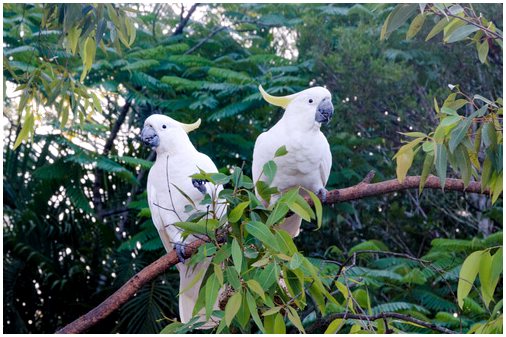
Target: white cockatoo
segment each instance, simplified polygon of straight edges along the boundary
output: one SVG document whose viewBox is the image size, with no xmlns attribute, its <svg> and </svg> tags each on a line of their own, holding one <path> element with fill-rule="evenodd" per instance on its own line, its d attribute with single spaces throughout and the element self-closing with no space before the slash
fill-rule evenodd
<svg viewBox="0 0 506 337">
<path fill-rule="evenodd" d="M 192 312 L 197 300 L 202 278 L 189 289 L 185 290 L 202 269 L 207 269 L 210 263 L 209 259 L 193 267 L 189 267 L 184 261 L 183 253 L 185 245 L 197 239 L 193 234 L 183 240 L 182 235 L 183 230 L 175 226 L 174 223 L 186 221 L 191 214 L 198 210 L 207 211 L 206 205 L 199 205 L 207 192 L 212 197 L 217 195 L 222 188 L 205 181 L 192 179 L 191 175 L 199 173 L 199 168 L 208 173 L 219 172 L 211 159 L 206 155 L 197 151 L 186 134 L 200 126 L 200 119 L 192 124 L 181 123 L 167 116 L 159 114 L 153 114 L 146 119 L 141 134 L 142 142 L 156 150 L 156 160 L 149 172 L 147 183 L 148 202 L 154 224 L 158 230 L 162 242 L 168 253 L 175 249 L 180 261 L 177 265 L 180 276 L 180 285 L 179 306 L 180 318 L 183 323 L 187 322 L 193 317 Z M 185 206 L 190 204 L 186 196 L 192 199 L 197 209 L 189 213 L 185 212 Z M 225 211 L 223 207 L 217 205 L 216 209 L 210 209 L 219 219 Z M 200 328 L 213 327 L 212 321 L 206 324 Z M 205 321 L 205 315 L 199 312 L 202 321 Z M 183 191 L 186 195 L 185 197 L 179 190 Z M 217 303 L 214 309 L 218 309 Z"/>
<path fill-rule="evenodd" d="M 259 180 L 266 181 L 267 179 L 262 172 L 264 164 L 273 159 L 277 166 L 276 174 L 270 186 L 277 187 L 280 192 L 298 186 L 303 187 L 317 194 L 324 201 L 327 193 L 325 187 L 330 174 L 332 159 L 329 143 L 324 135 L 320 130 L 321 125 L 329 122 L 332 117 L 334 110 L 331 101 L 331 94 L 325 87 L 313 87 L 291 95 L 280 97 L 272 96 L 265 92 L 263 88 L 259 86 L 260 91 L 264 99 L 271 104 L 285 109 L 283 116 L 273 127 L 259 135 L 255 143 L 253 155 L 252 174 L 254 182 Z M 293 238 L 299 234 L 301 219 L 298 215 L 291 215 L 279 227 L 286 230 Z M 274 158 L 276 150 L 282 146 L 286 147 L 287 155 Z M 280 196 L 271 198 L 272 205 Z"/>
</svg>

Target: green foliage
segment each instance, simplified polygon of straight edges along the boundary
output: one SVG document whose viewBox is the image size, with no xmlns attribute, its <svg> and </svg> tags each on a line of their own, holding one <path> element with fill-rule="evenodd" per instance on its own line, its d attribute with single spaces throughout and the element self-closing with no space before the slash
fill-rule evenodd
<svg viewBox="0 0 506 337">
<path fill-rule="evenodd" d="M 202 126 L 189 136 L 199 151 L 208 154 L 223 173 L 209 178 L 224 184 L 230 196 L 231 185 L 238 188 L 230 202 L 228 223 L 237 230 L 218 251 L 215 243 L 198 252 L 215 257 L 211 271 L 220 285 L 228 283 L 239 297 L 227 314 L 233 319 L 227 327 L 224 310 L 210 313 L 223 321 L 214 332 L 308 332 L 318 317 L 336 312 L 366 313 L 387 303 L 404 303 L 399 312 L 460 331 L 452 314 L 458 311 L 457 290 L 462 262 L 471 252 L 489 249 L 493 257 L 502 241 L 502 199 L 498 188 L 502 183 L 502 101 L 490 101 L 502 95 L 502 42 L 488 32 L 475 31 L 459 42 L 449 43 L 467 34 L 466 25 L 440 15 L 452 6 L 427 5 L 423 13 L 409 9 L 414 20 L 392 31 L 386 41 L 379 41 L 381 26 L 395 5 L 361 4 L 202 4 L 196 8 L 206 13 L 203 20 L 195 12 L 180 34 L 172 34 L 190 7 L 176 4 L 48 4 L 4 4 L 4 315 L 4 331 L 10 333 L 51 333 L 90 310 L 165 252 L 149 214 L 145 189 L 150 150 L 142 146 L 137 136 L 147 115 L 160 112 L 187 123 L 202 117 Z M 336 115 L 330 124 L 322 128 L 330 143 L 334 161 L 327 189 L 355 185 L 373 168 L 379 181 L 396 174 L 391 158 L 400 146 L 397 131 L 420 141 L 402 171 L 445 172 L 447 177 L 469 177 L 492 189 L 497 199 L 492 207 L 484 197 L 426 190 L 419 196 L 405 192 L 322 207 L 313 193 L 314 210 L 299 198 L 279 200 L 270 210 L 262 206 L 251 189 L 250 164 L 255 137 L 278 120 L 282 111 L 266 104 L 257 91 L 258 83 L 277 95 L 289 94 L 314 85 L 324 85 L 332 92 Z M 166 325 L 177 316 L 178 272 L 174 267 L 146 286 L 122 308 L 88 332 L 160 332 L 187 333 L 204 323 Z M 487 309 L 482 299 L 480 271 L 457 319 L 462 318 L 463 332 L 502 332 L 502 281 L 493 262 L 485 293 L 486 299 L 498 274 L 500 279 Z M 430 330 L 396 322 L 344 320 L 328 327 L 341 332 L 428 332 Z M 487 27 L 502 35 L 500 4 L 472 4 L 480 19 L 465 4 L 465 15 Z M 289 212 L 297 212 L 311 221 L 303 223 L 301 235 L 294 239 L 273 228 Z M 438 123 L 449 130 L 438 149 L 448 156 L 435 158 L 438 147 L 428 140 Z M 422 257 L 430 263 L 386 255 L 391 251 Z M 267 185 L 257 187 L 265 197 L 278 192 Z M 435 38 L 421 44 L 419 37 L 443 35 L 444 46 Z M 472 113 L 488 106 L 483 117 L 475 117 L 466 131 Z M 338 265 L 357 252 L 356 264 L 350 259 L 342 271 Z M 287 288 L 280 287 L 277 279 L 287 274 Z M 441 98 L 458 94 L 446 107 Z M 258 222 L 265 225 L 258 231 L 246 231 Z M 447 83 L 461 83 L 448 93 Z M 292 294 L 305 290 L 296 303 Z M 310 280 L 319 279 L 325 291 Z M 468 98 L 460 93 L 482 93 Z M 366 249 L 377 253 L 360 254 Z"/>
</svg>

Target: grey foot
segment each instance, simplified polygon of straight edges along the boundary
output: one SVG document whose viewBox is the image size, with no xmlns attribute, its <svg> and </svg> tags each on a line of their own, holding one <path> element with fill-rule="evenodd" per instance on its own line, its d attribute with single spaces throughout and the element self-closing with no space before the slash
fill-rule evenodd
<svg viewBox="0 0 506 337">
<path fill-rule="evenodd" d="M 328 191 L 324 188 L 321 188 L 316 194 L 318 198 L 323 202 L 321 203 L 326 203 L 327 199 L 327 195 Z"/>
<path fill-rule="evenodd" d="M 175 243 L 174 248 L 176 252 L 179 262 L 184 263 L 185 259 L 184 254 L 185 256 L 185 245 L 181 243 Z"/>
<path fill-rule="evenodd" d="M 192 182 L 193 186 L 203 194 L 206 194 L 207 190 L 205 185 L 206 181 L 201 179 L 192 179 Z"/>
</svg>

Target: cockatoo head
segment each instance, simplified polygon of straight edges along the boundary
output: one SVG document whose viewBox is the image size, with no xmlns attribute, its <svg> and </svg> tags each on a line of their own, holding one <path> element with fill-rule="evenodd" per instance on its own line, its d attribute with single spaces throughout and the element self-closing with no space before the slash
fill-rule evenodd
<svg viewBox="0 0 506 337">
<path fill-rule="evenodd" d="M 331 93 L 325 87 L 313 87 L 291 95 L 278 97 L 270 95 L 259 85 L 259 89 L 264 99 L 273 105 L 285 108 L 285 116 L 292 118 L 304 123 L 307 122 L 311 123 L 326 124 L 331 120 L 334 110 L 331 100 Z"/>
<path fill-rule="evenodd" d="M 187 134 L 200 126 L 201 121 L 199 118 L 195 123 L 189 124 L 181 123 L 167 116 L 159 114 L 153 114 L 146 119 L 141 134 L 141 139 L 146 145 L 156 149 L 157 153 L 172 152 L 185 149 L 189 146 L 193 147 L 189 139 Z"/>
</svg>

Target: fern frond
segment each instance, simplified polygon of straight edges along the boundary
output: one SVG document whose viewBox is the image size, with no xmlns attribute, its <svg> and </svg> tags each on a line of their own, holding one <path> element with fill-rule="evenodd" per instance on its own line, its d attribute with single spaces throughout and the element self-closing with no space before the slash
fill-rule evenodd
<svg viewBox="0 0 506 337">
<path fill-rule="evenodd" d="M 154 66 L 160 65 L 159 61 L 155 60 L 141 60 L 131 63 L 129 63 L 120 69 L 123 71 L 138 71 L 150 68 Z"/>
<path fill-rule="evenodd" d="M 138 86 L 145 86 L 149 88 L 154 90 L 171 91 L 171 90 L 170 86 L 154 77 L 142 72 L 134 72 L 132 75 L 131 79 L 132 83 Z"/>
<path fill-rule="evenodd" d="M 174 88 L 177 91 L 191 91 L 200 89 L 202 87 L 202 83 L 199 81 L 194 81 L 179 77 L 175 76 L 163 76 L 161 79 L 162 82 L 167 84 Z"/>
<path fill-rule="evenodd" d="M 128 58 L 149 59 L 155 59 L 160 60 L 165 58 L 169 55 L 174 54 L 181 54 L 188 50 L 189 46 L 185 43 L 178 43 L 174 44 L 161 46 L 158 46 L 154 48 L 143 49 L 132 52 L 127 55 Z"/>
<path fill-rule="evenodd" d="M 134 166 L 139 166 L 143 169 L 149 169 L 152 167 L 153 163 L 154 162 L 143 159 L 129 156 L 128 156 L 116 156 L 112 157 L 112 158 L 123 162 L 127 164 L 136 167 Z"/>
<path fill-rule="evenodd" d="M 251 82 L 252 80 L 250 76 L 249 76 L 244 72 L 239 72 L 228 69 L 214 67 L 210 67 L 208 70 L 209 75 L 218 79 L 222 79 L 233 83 L 240 83 Z"/>
<path fill-rule="evenodd" d="M 412 296 L 421 304 L 425 307 L 432 310 L 439 311 L 447 311 L 451 312 L 456 310 L 456 305 L 453 303 L 439 296 L 430 290 L 420 288 L 412 289 Z"/>
<path fill-rule="evenodd" d="M 85 212 L 89 214 L 91 214 L 93 211 L 90 205 L 90 202 L 82 190 L 77 186 L 73 184 L 67 184 L 65 187 L 66 190 L 66 194 L 72 203 L 76 208 L 81 209 Z"/>
<path fill-rule="evenodd" d="M 209 116 L 209 120 L 214 120 L 221 119 L 234 116 L 248 110 L 257 104 L 255 101 L 248 101 L 246 102 L 242 101 L 244 102 L 233 103 L 225 107 Z"/>
<path fill-rule="evenodd" d="M 168 61 L 183 65 L 187 67 L 194 67 L 211 66 L 213 62 L 203 57 L 196 55 L 172 55 L 168 57 Z"/>
<path fill-rule="evenodd" d="M 431 312 L 422 306 L 416 304 L 405 302 L 388 302 L 390 303 L 386 303 L 378 305 L 372 308 L 373 315 L 374 314 L 378 314 L 384 312 L 396 312 L 406 310 L 415 310 L 420 312 L 424 314 L 428 314 Z"/>
</svg>

